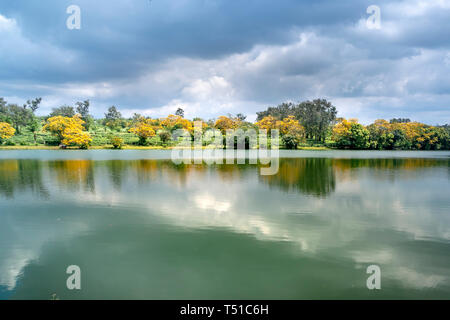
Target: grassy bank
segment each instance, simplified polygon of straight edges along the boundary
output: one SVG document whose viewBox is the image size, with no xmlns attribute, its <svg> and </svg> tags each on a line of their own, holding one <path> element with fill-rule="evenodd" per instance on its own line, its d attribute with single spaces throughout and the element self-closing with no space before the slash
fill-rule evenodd
<svg viewBox="0 0 450 320">
<path fill-rule="evenodd" d="M 50 146 L 39 145 L 35 146 L 0 146 L 0 150 L 63 150 L 56 146 Z M 169 150 L 174 147 L 150 146 L 146 146 L 126 145 L 120 150 Z M 323 151 L 330 150 L 334 150 L 325 146 L 321 147 L 315 147 L 317 146 L 311 147 L 306 146 L 304 147 L 299 147 L 298 150 Z M 112 145 L 102 145 L 100 146 L 91 146 L 88 150 L 115 150 Z M 77 147 L 69 147 L 64 150 L 81 150 Z M 204 146 L 203 149 L 207 149 Z M 285 148 L 279 148 L 282 150 Z"/>
</svg>

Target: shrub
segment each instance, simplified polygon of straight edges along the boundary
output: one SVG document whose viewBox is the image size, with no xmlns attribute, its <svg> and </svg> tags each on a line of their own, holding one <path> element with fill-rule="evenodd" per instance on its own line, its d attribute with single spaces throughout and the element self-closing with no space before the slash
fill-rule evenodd
<svg viewBox="0 0 450 320">
<path fill-rule="evenodd" d="M 300 142 L 300 139 L 295 135 L 289 134 L 287 134 L 283 136 L 282 139 L 284 146 L 288 149 L 297 149 Z"/>
<path fill-rule="evenodd" d="M 109 139 L 110 143 L 112 144 L 114 149 L 122 149 L 124 141 L 123 139 L 117 136 L 111 136 Z"/>
</svg>

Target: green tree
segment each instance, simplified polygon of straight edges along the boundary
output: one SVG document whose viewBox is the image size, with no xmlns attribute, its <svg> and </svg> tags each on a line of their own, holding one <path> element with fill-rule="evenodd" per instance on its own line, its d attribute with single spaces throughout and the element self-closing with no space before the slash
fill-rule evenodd
<svg viewBox="0 0 450 320">
<path fill-rule="evenodd" d="M 278 120 L 281 120 L 291 115 L 294 115 L 296 106 L 292 103 L 288 102 L 289 103 L 283 103 L 275 107 L 269 107 L 266 111 L 258 112 L 257 113 L 257 121 L 261 121 L 264 118 L 270 116 Z"/>
<path fill-rule="evenodd" d="M 304 127 L 307 138 L 325 142 L 326 136 L 328 132 L 330 125 L 335 122 L 337 113 L 336 107 L 326 100 L 324 99 L 315 99 L 317 100 L 303 102 L 294 108 L 294 114 L 296 117 Z"/>
<path fill-rule="evenodd" d="M 37 144 L 37 132 L 40 130 L 41 126 L 41 122 L 35 115 L 28 125 L 28 128 L 33 134 L 34 143 Z"/>
<path fill-rule="evenodd" d="M 65 105 L 57 108 L 53 108 L 51 114 L 50 112 L 49 118 L 59 116 L 68 117 L 70 118 L 74 116 L 75 115 L 75 111 L 73 107 Z"/>
<path fill-rule="evenodd" d="M 37 109 L 38 109 L 41 102 L 42 102 L 42 97 L 41 99 L 40 97 L 33 100 L 27 100 L 26 105 L 25 103 L 24 107 L 28 107 L 34 114 Z"/>
<path fill-rule="evenodd" d="M 21 128 L 28 125 L 32 120 L 33 118 L 33 114 L 31 110 L 25 106 L 21 107 L 16 104 L 10 104 L 6 106 L 7 112 L 7 117 L 9 121 L 13 126 L 16 130 L 17 134 L 21 134 Z"/>
<path fill-rule="evenodd" d="M 85 122 L 83 125 L 86 130 L 89 130 L 93 122 L 93 118 L 92 118 L 89 113 L 90 101 L 88 100 L 86 100 L 82 102 L 76 102 L 76 112 L 81 115 L 81 119 Z"/>
<path fill-rule="evenodd" d="M 298 135 L 290 134 L 289 133 L 282 136 L 282 140 L 284 145 L 287 149 L 297 149 L 299 144 L 301 141 Z"/>
<path fill-rule="evenodd" d="M 105 117 L 104 124 L 111 129 L 117 129 L 120 125 L 122 121 L 122 116 L 115 106 L 110 106 L 112 107 L 108 108 L 108 112 L 106 114 L 105 112 Z"/>
</svg>

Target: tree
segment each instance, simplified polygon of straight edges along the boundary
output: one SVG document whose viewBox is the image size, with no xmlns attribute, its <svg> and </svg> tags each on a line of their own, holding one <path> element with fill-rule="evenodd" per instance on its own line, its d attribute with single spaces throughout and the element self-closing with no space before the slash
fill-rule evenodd
<svg viewBox="0 0 450 320">
<path fill-rule="evenodd" d="M 78 146 L 83 149 L 87 149 L 92 140 L 88 132 L 83 131 L 84 127 L 83 128 L 84 121 L 79 117 L 81 116 L 77 114 L 76 116 L 70 117 L 57 116 L 49 118 L 43 128 L 43 130 L 50 132 L 56 136 L 57 136 L 61 143 L 69 146 L 74 145 Z"/>
<path fill-rule="evenodd" d="M 139 138 L 139 143 L 140 145 L 144 145 L 147 143 L 147 139 L 155 135 L 155 131 L 153 127 L 152 119 L 148 119 L 142 118 L 133 127 L 129 129 L 129 132 L 136 134 Z"/>
<path fill-rule="evenodd" d="M 297 149 L 300 142 L 300 141 L 297 136 L 289 134 L 285 134 L 287 135 L 282 136 L 282 140 L 284 145 L 287 149 Z"/>
<path fill-rule="evenodd" d="M 236 119 L 240 121 L 240 122 L 244 122 L 246 120 L 247 116 L 243 115 L 245 114 L 239 113 L 236 115 Z"/>
<path fill-rule="evenodd" d="M 277 121 L 276 124 L 276 128 L 279 129 L 281 134 L 284 135 L 288 134 L 298 136 L 299 138 L 303 137 L 305 133 L 305 129 L 304 128 L 294 116 L 288 116 L 288 117 L 284 119 L 281 121 Z"/>
<path fill-rule="evenodd" d="M 358 123 L 356 119 L 349 119 L 351 120 L 342 119 L 340 123 L 336 124 L 333 129 L 333 137 L 336 142 L 337 146 L 341 148 L 358 149 L 366 149 L 370 147 L 370 132 L 362 125 Z"/>
<path fill-rule="evenodd" d="M 370 144 L 370 134 L 368 130 L 362 125 L 358 123 L 353 123 L 351 126 L 350 131 L 350 135 L 351 147 L 355 149 L 365 149 L 369 148 Z"/>
<path fill-rule="evenodd" d="M 185 119 L 178 115 L 170 115 L 166 118 L 164 118 L 160 119 L 160 125 L 170 132 L 172 132 L 177 129 L 184 129 L 190 132 L 191 134 L 193 131 L 193 126 L 191 122 L 187 119 Z"/>
<path fill-rule="evenodd" d="M 117 121 L 115 120 L 120 120 L 122 117 L 121 113 L 119 112 L 115 106 L 110 106 L 112 107 L 108 108 L 108 111 L 109 112 L 105 113 L 105 119 L 108 120 Z"/>
<path fill-rule="evenodd" d="M 176 111 L 175 115 L 184 118 L 184 110 L 182 108 L 178 108 Z"/>
<path fill-rule="evenodd" d="M 110 136 L 109 139 L 110 143 L 112 144 L 114 149 L 122 149 L 124 140 L 122 138 L 115 136 Z"/>
<path fill-rule="evenodd" d="M 35 115 L 29 124 L 28 123 L 28 128 L 33 134 L 33 136 L 35 144 L 37 143 L 37 132 L 39 131 L 40 127 L 40 121 Z"/>
<path fill-rule="evenodd" d="M 25 106 L 21 107 L 15 104 L 10 104 L 6 106 L 6 115 L 7 121 L 11 123 L 13 125 L 19 135 L 21 132 L 21 128 L 27 125 L 33 119 L 33 115 L 32 111 Z"/>
<path fill-rule="evenodd" d="M 87 149 L 92 141 L 92 139 L 89 133 L 85 131 L 79 130 L 75 127 L 68 126 L 63 133 L 63 137 L 62 144 L 69 146 L 77 146 L 81 149 Z"/>
<path fill-rule="evenodd" d="M 172 137 L 170 132 L 166 130 L 160 130 L 158 133 L 159 136 L 163 144 L 166 144 Z"/>
<path fill-rule="evenodd" d="M 88 130 L 92 124 L 93 120 L 89 113 L 90 100 L 86 100 L 82 102 L 76 102 L 76 112 L 81 115 L 81 119 L 85 122 L 83 126 Z"/>
<path fill-rule="evenodd" d="M 71 118 L 75 116 L 75 111 L 73 107 L 65 105 L 57 108 L 53 108 L 51 114 L 50 112 L 49 118 L 58 116 L 67 117 Z"/>
<path fill-rule="evenodd" d="M 293 115 L 302 124 L 305 129 L 306 137 L 309 139 L 314 139 L 318 141 L 325 141 L 330 126 L 335 122 L 337 113 L 336 107 L 326 100 L 324 99 L 317 99 L 312 101 L 306 101 L 296 105 L 290 102 L 281 104 L 276 107 L 270 107 L 265 111 L 257 113 L 257 121 L 259 122 L 266 117 L 270 116 L 277 120 L 281 120 Z"/>
<path fill-rule="evenodd" d="M 263 129 L 267 130 L 268 133 L 270 133 L 272 129 L 276 129 L 277 127 L 277 119 L 274 117 L 270 115 L 268 115 L 261 119 L 260 121 L 256 122 L 256 124 L 259 129 Z"/>
<path fill-rule="evenodd" d="M 82 102 L 76 102 L 76 109 L 77 113 L 81 115 L 81 119 L 82 118 L 84 122 L 86 117 L 87 118 L 89 115 L 89 108 L 90 104 L 89 100 L 86 100 Z"/>
<path fill-rule="evenodd" d="M 230 117 L 224 116 L 220 116 L 215 122 L 214 127 L 220 130 L 221 130 L 222 134 L 225 134 L 227 130 L 233 129 L 237 128 L 238 122 L 234 119 Z"/>
<path fill-rule="evenodd" d="M 294 113 L 295 106 L 294 104 L 290 102 L 286 102 L 281 104 L 276 107 L 269 107 L 266 111 L 258 112 L 257 113 L 257 120 L 258 122 L 262 120 L 264 118 L 268 116 L 271 116 L 276 119 L 279 120 L 286 118 L 291 115 L 294 115 L 295 111 Z"/>
<path fill-rule="evenodd" d="M 326 135 L 329 127 L 336 119 L 337 112 L 336 107 L 331 104 L 331 103 L 324 99 L 315 99 L 317 100 L 303 102 L 294 108 L 294 110 L 296 117 L 301 123 L 304 126 L 307 138 L 325 142 Z"/>
<path fill-rule="evenodd" d="M 28 107 L 34 114 L 37 109 L 38 109 L 40 104 L 42 100 L 40 97 L 33 100 L 27 100 L 26 105 L 25 103 L 24 107 Z"/>
<path fill-rule="evenodd" d="M 2 122 L 0 122 L 0 143 L 2 143 L 6 140 L 11 138 L 15 134 L 16 130 L 8 123 Z"/>
<path fill-rule="evenodd" d="M 117 129 L 121 123 L 122 117 L 121 113 L 119 112 L 115 106 L 111 106 L 105 114 L 105 119 L 104 124 L 111 129 Z"/>
</svg>

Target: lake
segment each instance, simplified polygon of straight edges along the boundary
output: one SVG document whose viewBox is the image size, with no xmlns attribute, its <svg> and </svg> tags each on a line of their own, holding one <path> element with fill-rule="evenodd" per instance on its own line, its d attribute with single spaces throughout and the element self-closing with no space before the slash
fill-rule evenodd
<svg viewBox="0 0 450 320">
<path fill-rule="evenodd" d="M 257 165 L 174 165 L 170 159 L 170 151 L 157 150 L 15 151 L 0 151 L 0 299 L 346 299 L 450 299 L 450 152 L 356 151 L 280 151 L 279 172 L 272 176 L 261 176 Z M 68 290 L 66 268 L 75 264 L 81 268 L 81 290 Z M 378 265 L 381 271 L 381 290 L 369 290 L 366 285 L 369 265 Z"/>
</svg>

